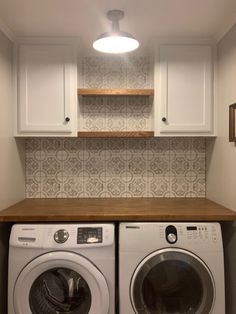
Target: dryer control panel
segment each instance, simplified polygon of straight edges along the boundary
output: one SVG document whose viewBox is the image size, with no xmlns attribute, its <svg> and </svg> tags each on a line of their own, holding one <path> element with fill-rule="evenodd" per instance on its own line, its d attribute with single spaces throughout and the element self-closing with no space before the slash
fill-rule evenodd
<svg viewBox="0 0 236 314">
<path fill-rule="evenodd" d="M 168 243 L 173 244 L 177 242 L 178 238 L 181 240 L 193 242 L 198 241 L 196 242 L 201 242 L 216 243 L 218 238 L 219 231 L 218 230 L 218 226 L 213 223 L 195 223 L 197 224 L 191 223 L 187 223 L 183 224 L 179 223 L 177 223 L 173 226 L 174 225 L 168 225 L 168 226 L 160 224 L 160 234 L 161 238 L 164 238 L 164 233 Z"/>
<path fill-rule="evenodd" d="M 197 222 L 157 222 L 151 223 L 147 222 L 141 223 L 128 223 L 130 222 L 120 224 L 120 243 L 122 243 L 121 249 L 129 251 L 137 250 L 137 246 L 139 250 L 148 251 L 146 250 L 153 251 L 159 248 L 173 247 L 184 248 L 189 250 L 214 251 L 218 251 L 222 250 L 222 240 L 220 224 L 219 223 Z"/>
</svg>

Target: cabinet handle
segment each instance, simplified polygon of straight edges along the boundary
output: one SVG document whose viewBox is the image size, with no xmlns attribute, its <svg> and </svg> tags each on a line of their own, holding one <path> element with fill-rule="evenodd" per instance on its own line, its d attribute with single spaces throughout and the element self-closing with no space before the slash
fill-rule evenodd
<svg viewBox="0 0 236 314">
<path fill-rule="evenodd" d="M 162 119 L 163 122 L 166 122 L 166 118 L 164 116 Z"/>
<path fill-rule="evenodd" d="M 68 118 L 67 116 L 65 119 L 66 122 L 69 122 L 70 120 L 69 116 Z"/>
</svg>

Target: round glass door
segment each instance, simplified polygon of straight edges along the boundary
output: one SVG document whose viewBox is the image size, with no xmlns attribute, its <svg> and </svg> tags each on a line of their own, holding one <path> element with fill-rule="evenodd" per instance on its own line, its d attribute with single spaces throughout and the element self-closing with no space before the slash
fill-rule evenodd
<svg viewBox="0 0 236 314">
<path fill-rule="evenodd" d="M 178 249 L 164 249 L 153 253 L 146 257 L 138 266 L 133 275 L 131 285 L 131 292 L 130 290 L 132 304 L 136 313 L 143 314 L 168 314 L 175 313 L 195 314 L 210 313 L 213 306 L 215 293 L 214 288 L 214 282 L 211 274 L 206 265 L 198 257 L 187 251 Z"/>
<path fill-rule="evenodd" d="M 46 271 L 36 278 L 30 290 L 29 297 L 29 303 L 32 314 L 47 314 L 68 313 L 79 314 L 81 313 L 88 314 L 91 306 L 91 291 L 86 281 L 79 273 L 67 268 L 55 268 Z"/>
<path fill-rule="evenodd" d="M 82 256 L 74 253 L 63 251 L 57 251 L 44 254 L 36 258 L 26 265 L 19 275 L 14 288 L 14 313 L 19 314 L 88 314 L 92 313 L 101 314 L 107 314 L 109 310 L 109 292 L 107 282 L 103 275 L 94 264 Z"/>
</svg>

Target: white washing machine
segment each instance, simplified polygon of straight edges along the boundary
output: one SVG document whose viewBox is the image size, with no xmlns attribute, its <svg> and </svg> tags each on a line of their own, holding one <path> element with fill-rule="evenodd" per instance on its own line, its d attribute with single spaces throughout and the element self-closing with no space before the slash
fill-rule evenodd
<svg viewBox="0 0 236 314">
<path fill-rule="evenodd" d="M 142 314 L 178 313 L 195 314 L 225 314 L 224 268 L 223 251 L 221 229 L 219 223 L 171 223 L 124 223 L 120 224 L 119 233 L 119 298 L 120 314 L 131 314 L 135 313 Z"/>
<path fill-rule="evenodd" d="M 8 314 L 57 314 L 61 313 L 80 314 L 114 314 L 115 261 L 114 224 L 42 224 L 34 225 L 26 224 L 24 225 L 14 225 L 11 232 L 9 253 Z"/>
</svg>

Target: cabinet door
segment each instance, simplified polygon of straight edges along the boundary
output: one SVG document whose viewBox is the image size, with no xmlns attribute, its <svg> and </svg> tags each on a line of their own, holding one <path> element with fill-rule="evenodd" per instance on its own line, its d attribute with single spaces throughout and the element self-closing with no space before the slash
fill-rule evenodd
<svg viewBox="0 0 236 314">
<path fill-rule="evenodd" d="M 74 58 L 74 52 L 71 46 L 67 45 L 53 45 L 21 44 L 18 49 L 18 129 L 19 133 L 49 133 L 49 135 L 56 132 L 71 133 L 75 122 L 74 109 L 77 105 L 76 92 L 76 64 Z"/>
<path fill-rule="evenodd" d="M 160 90 L 156 91 L 160 93 L 159 102 L 157 103 L 158 109 L 158 124 L 160 133 L 202 133 L 207 133 L 212 131 L 212 50 L 210 46 L 184 45 L 186 46 L 161 46 L 160 51 Z"/>
</svg>

